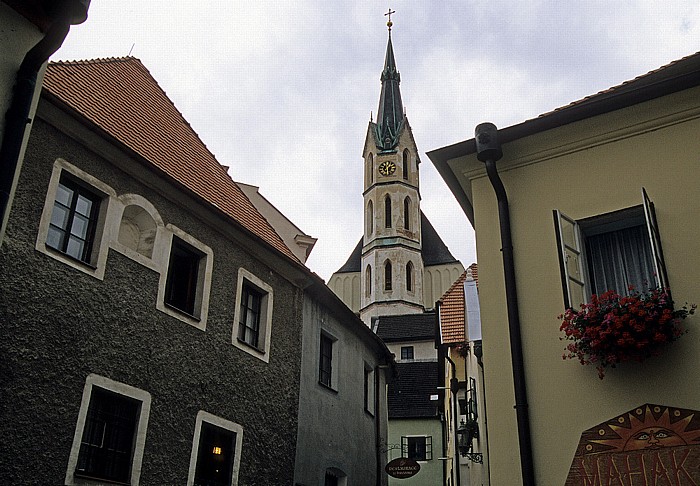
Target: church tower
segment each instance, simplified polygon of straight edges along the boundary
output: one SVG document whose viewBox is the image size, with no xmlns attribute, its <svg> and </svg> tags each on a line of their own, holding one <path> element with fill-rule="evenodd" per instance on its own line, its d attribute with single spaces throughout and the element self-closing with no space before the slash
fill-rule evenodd
<svg viewBox="0 0 700 486">
<path fill-rule="evenodd" d="M 384 65 L 381 75 L 381 91 L 376 121 L 370 120 L 362 153 L 364 182 L 363 191 L 363 205 L 364 223 L 362 235 L 346 262 L 331 276 L 328 285 L 352 311 L 358 314 L 367 325 L 371 326 L 374 317 L 414 314 L 433 308 L 435 303 L 464 271 L 463 265 L 454 257 L 420 208 L 419 166 L 420 162 L 418 151 L 408 120 L 404 112 L 400 90 L 400 76 L 396 66 L 391 36 L 391 20 L 388 21 L 389 32 Z"/>
<path fill-rule="evenodd" d="M 362 241 L 360 308 L 360 316 L 368 324 L 376 316 L 418 313 L 424 311 L 423 292 L 423 271 L 419 177 L 419 161 L 418 151 L 403 106 L 399 87 L 400 75 L 396 66 L 391 37 L 392 20 L 388 20 L 389 34 L 384 66 L 381 76 L 381 92 L 376 122 L 370 121 L 363 151 L 364 167 L 364 233 Z"/>
</svg>

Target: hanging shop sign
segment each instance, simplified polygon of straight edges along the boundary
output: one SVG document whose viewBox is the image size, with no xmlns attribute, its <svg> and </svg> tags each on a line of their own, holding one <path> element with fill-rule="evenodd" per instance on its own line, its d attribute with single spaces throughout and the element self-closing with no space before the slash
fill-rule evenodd
<svg viewBox="0 0 700 486">
<path fill-rule="evenodd" d="M 700 411 L 650 404 L 645 404 L 613 418 L 583 432 L 564 486 L 592 486 L 619 485 L 659 486 L 663 485 L 678 486 L 700 485 Z"/>
<path fill-rule="evenodd" d="M 398 458 L 391 461 L 386 465 L 385 470 L 389 475 L 395 478 L 403 479 L 411 477 L 417 474 L 420 469 L 420 465 L 414 460 L 406 458 Z"/>
</svg>

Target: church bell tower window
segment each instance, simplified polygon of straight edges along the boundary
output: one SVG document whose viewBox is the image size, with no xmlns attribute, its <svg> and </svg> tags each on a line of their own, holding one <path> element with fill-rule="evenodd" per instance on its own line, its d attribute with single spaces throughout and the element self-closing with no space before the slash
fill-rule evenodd
<svg viewBox="0 0 700 486">
<path fill-rule="evenodd" d="M 388 194 L 385 198 L 385 227 L 387 228 L 391 228 L 392 226 L 391 221 L 392 215 L 391 200 L 389 195 Z"/>
<path fill-rule="evenodd" d="M 409 152 L 406 148 L 403 152 L 403 169 L 402 171 L 404 180 L 408 180 L 409 176 Z"/>
<path fill-rule="evenodd" d="M 392 267 L 391 262 L 387 260 L 385 264 L 385 290 L 388 291 L 392 290 Z"/>
</svg>

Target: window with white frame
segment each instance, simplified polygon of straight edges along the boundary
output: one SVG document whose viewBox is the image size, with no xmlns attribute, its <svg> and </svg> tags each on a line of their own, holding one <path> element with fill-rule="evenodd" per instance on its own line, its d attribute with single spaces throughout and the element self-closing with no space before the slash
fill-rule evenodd
<svg viewBox="0 0 700 486">
<path fill-rule="evenodd" d="M 172 240 L 166 285 L 165 300 L 166 304 L 190 315 L 194 315 L 195 311 L 198 291 L 200 291 L 200 262 L 206 256 L 182 240 L 174 236 Z"/>
<path fill-rule="evenodd" d="M 668 281 L 654 207 L 643 188 L 643 204 L 638 206 L 576 221 L 555 209 L 554 213 L 565 306 L 576 308 L 593 294 L 601 294 L 610 290 L 626 296 L 631 286 L 640 292 L 652 287 L 668 287 Z"/>
<path fill-rule="evenodd" d="M 105 231 L 107 217 L 112 200 L 116 195 L 115 191 L 97 179 L 62 159 L 57 159 L 54 165 L 41 218 L 35 249 L 76 269 L 101 279 L 103 278 L 108 249 L 107 235 L 110 231 Z"/>
<path fill-rule="evenodd" d="M 238 277 L 232 343 L 240 349 L 264 361 L 269 362 L 270 343 L 272 324 L 273 298 L 273 291 L 272 287 L 245 269 L 240 267 Z"/>
<path fill-rule="evenodd" d="M 432 460 L 432 436 L 401 436 L 402 453 L 402 457 L 408 458 L 417 461 L 428 461 Z"/>
<path fill-rule="evenodd" d="M 159 292 L 157 304 L 158 309 L 174 317 L 202 330 L 206 329 L 213 262 L 213 252 L 209 247 L 173 225 L 167 225 L 170 235 L 167 269 L 161 269 L 161 277 L 159 283 Z"/>
<path fill-rule="evenodd" d="M 90 484 L 97 484 L 103 481 L 138 486 L 146 434 L 151 398 L 148 392 L 91 373 L 86 381 L 65 480 L 65 485 Z"/>
<path fill-rule="evenodd" d="M 59 182 L 46 241 L 47 246 L 64 253 L 84 263 L 91 263 L 92 248 L 96 231 L 100 202 L 102 197 L 65 176 Z"/>
<path fill-rule="evenodd" d="M 243 428 L 238 424 L 214 415 L 204 411 L 199 411 L 196 420 L 187 486 L 234 486 L 238 484 L 238 477 L 243 435 Z"/>
</svg>

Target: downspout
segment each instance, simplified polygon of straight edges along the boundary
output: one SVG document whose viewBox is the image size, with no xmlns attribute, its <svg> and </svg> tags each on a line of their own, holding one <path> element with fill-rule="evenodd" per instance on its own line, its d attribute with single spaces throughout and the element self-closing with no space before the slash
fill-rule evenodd
<svg viewBox="0 0 700 486">
<path fill-rule="evenodd" d="M 456 482 L 456 486 L 461 486 L 461 474 L 459 458 L 459 450 L 457 436 L 457 431 L 459 427 L 459 419 L 457 406 L 458 406 L 456 398 L 459 388 L 459 383 L 456 377 L 456 363 L 451 359 L 447 353 L 445 353 L 445 359 L 450 363 L 452 370 L 452 378 L 450 384 L 452 413 L 454 425 L 454 434 L 453 438 L 454 456 L 453 471 L 455 471 Z"/>
<path fill-rule="evenodd" d="M 516 285 L 508 199 L 504 186 L 498 174 L 496 163 L 503 155 L 498 139 L 496 126 L 491 123 L 482 123 L 475 128 L 475 138 L 478 160 L 484 162 L 488 176 L 497 198 L 498 204 L 505 286 L 509 327 L 516 411 L 522 477 L 524 486 L 535 486 L 535 481 L 528 407 L 527 400 L 522 343 Z"/>
<path fill-rule="evenodd" d="M 48 58 L 60 48 L 68 33 L 72 23 L 80 23 L 86 19 L 89 1 L 83 0 L 83 2 L 74 2 L 58 12 L 60 16 L 53 21 L 45 36 L 31 49 L 26 54 L 17 73 L 13 96 L 5 116 L 5 129 L 0 150 L 0 219 L 0 245 L 4 236 L 6 222 L 13 190 L 18 174 L 19 160 L 27 125 L 31 123 L 29 116 L 34 95 L 39 71 Z"/>
<path fill-rule="evenodd" d="M 382 486 L 382 478 L 383 472 L 382 463 L 381 441 L 380 406 L 381 400 L 379 399 L 380 383 L 380 377 L 379 373 L 382 369 L 378 364 L 374 369 L 374 408 L 375 414 L 374 418 L 375 426 L 375 442 L 376 474 L 376 486 Z"/>
</svg>

